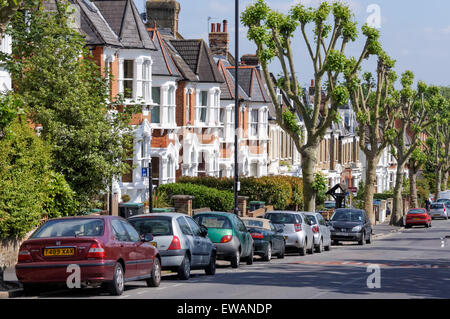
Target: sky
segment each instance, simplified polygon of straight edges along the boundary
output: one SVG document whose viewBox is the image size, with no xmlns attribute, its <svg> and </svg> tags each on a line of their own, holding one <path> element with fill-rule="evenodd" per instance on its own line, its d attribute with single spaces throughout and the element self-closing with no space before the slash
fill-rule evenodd
<svg viewBox="0 0 450 319">
<path fill-rule="evenodd" d="M 391 57 L 397 61 L 395 69 L 399 75 L 408 69 L 414 72 L 417 80 L 422 80 L 429 84 L 450 86 L 450 0 L 345 0 L 353 10 L 359 28 L 378 12 L 372 8 L 378 8 L 380 13 L 379 28 L 381 36 L 380 40 L 384 49 Z M 234 0 L 179 0 L 181 8 L 179 18 L 179 32 L 187 39 L 204 38 L 208 43 L 208 34 L 211 23 L 220 23 L 224 20 L 228 20 L 230 39 L 230 52 L 234 55 L 235 14 Z M 309 85 L 312 75 L 312 63 L 301 38 L 301 34 L 297 31 L 294 42 L 294 57 L 298 76 L 302 85 Z M 299 2 L 308 6 L 316 7 L 320 0 L 266 0 L 267 4 L 273 9 L 286 13 L 292 5 Z M 256 48 L 246 37 L 247 29 L 240 25 L 240 36 L 239 41 L 240 55 L 251 53 L 255 53 Z M 361 34 L 360 39 L 351 45 L 346 52 L 349 56 L 357 56 L 362 49 L 364 42 Z M 364 69 L 368 71 L 375 71 L 375 60 L 371 59 L 364 64 Z M 253 0 L 240 0 L 239 4 L 241 13 Z M 279 74 L 281 70 L 278 63 L 273 62 L 270 69 L 275 74 Z M 141 8 L 144 0 L 135 0 Z"/>
</svg>

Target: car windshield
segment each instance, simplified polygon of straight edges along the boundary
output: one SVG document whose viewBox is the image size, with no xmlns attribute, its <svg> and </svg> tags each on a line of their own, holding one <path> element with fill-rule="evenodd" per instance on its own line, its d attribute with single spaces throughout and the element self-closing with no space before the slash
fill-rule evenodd
<svg viewBox="0 0 450 319">
<path fill-rule="evenodd" d="M 223 216 L 215 215 L 196 215 L 198 216 L 194 216 L 194 218 L 197 222 L 199 225 L 203 225 L 208 228 L 230 229 L 232 229 L 232 226 L 230 221 L 227 217 Z"/>
<path fill-rule="evenodd" d="M 268 219 L 274 224 L 297 224 L 297 222 L 294 214 L 282 213 L 270 213 L 265 217 Z"/>
<path fill-rule="evenodd" d="M 358 211 L 336 211 L 334 215 L 332 216 L 331 221 L 345 221 L 354 222 L 363 221 L 363 213 Z"/>
<path fill-rule="evenodd" d="M 244 219 L 243 221 L 246 226 L 250 228 L 254 227 L 264 229 L 268 229 L 268 228 L 264 226 L 264 222 L 263 221 L 253 220 L 246 220 Z"/>
<path fill-rule="evenodd" d="M 172 225 L 172 221 L 171 217 L 159 216 L 161 217 L 150 217 L 130 219 L 129 221 L 141 235 L 151 234 L 156 237 L 157 236 L 169 236 L 173 235 Z"/>
<path fill-rule="evenodd" d="M 335 202 L 325 202 L 324 205 L 325 208 L 329 209 L 331 208 L 335 208 L 336 205 Z"/>
<path fill-rule="evenodd" d="M 32 235 L 31 238 L 41 238 L 64 237 L 95 237 L 102 236 L 104 232 L 104 219 L 94 219 L 88 218 L 82 219 L 78 218 L 76 219 L 65 219 L 51 220 L 47 222 Z"/>
<path fill-rule="evenodd" d="M 410 214 L 424 214 L 425 212 L 424 210 L 420 209 L 415 209 L 411 210 L 407 213 Z"/>
<path fill-rule="evenodd" d="M 444 205 L 442 204 L 434 203 L 436 204 L 432 204 L 430 208 L 433 209 L 442 209 Z"/>
</svg>

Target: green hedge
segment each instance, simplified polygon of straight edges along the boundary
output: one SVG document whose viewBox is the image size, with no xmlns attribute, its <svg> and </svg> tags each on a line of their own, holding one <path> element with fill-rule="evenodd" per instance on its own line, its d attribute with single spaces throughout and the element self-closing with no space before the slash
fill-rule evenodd
<svg viewBox="0 0 450 319">
<path fill-rule="evenodd" d="M 303 206 L 303 184 L 301 178 L 288 176 L 268 176 L 259 178 L 251 177 L 243 177 L 239 178 L 240 184 L 240 188 L 239 195 L 249 197 L 249 201 L 264 201 L 268 205 L 273 205 L 275 209 L 293 209 L 297 208 L 301 209 Z M 230 178 L 200 177 L 183 177 L 178 180 L 178 183 L 186 183 L 200 185 L 224 191 L 233 191 L 234 179 Z"/>
<path fill-rule="evenodd" d="M 193 200 L 193 208 L 195 209 L 207 207 L 214 211 L 232 211 L 234 206 L 234 197 L 232 192 L 228 191 L 224 191 L 212 188 L 206 186 L 187 183 L 174 183 L 170 184 L 160 185 L 158 188 L 158 195 L 164 198 L 172 204 L 172 195 L 190 195 L 195 197 Z"/>
</svg>

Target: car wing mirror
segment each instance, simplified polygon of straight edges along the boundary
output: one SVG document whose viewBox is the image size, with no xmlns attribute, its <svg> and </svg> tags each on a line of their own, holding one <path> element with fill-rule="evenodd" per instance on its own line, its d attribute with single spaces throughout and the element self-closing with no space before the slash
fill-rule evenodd
<svg viewBox="0 0 450 319">
<path fill-rule="evenodd" d="M 154 237 L 151 233 L 148 233 L 144 235 L 143 240 L 145 242 L 149 242 L 153 241 Z"/>
</svg>

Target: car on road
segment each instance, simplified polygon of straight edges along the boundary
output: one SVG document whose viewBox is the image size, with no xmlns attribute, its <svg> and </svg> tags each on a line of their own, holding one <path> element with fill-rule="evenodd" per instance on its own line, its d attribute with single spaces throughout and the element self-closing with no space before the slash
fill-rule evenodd
<svg viewBox="0 0 450 319">
<path fill-rule="evenodd" d="M 405 223 L 405 228 L 410 228 L 417 225 L 422 225 L 428 228 L 431 227 L 432 220 L 430 214 L 423 208 L 420 208 L 416 209 L 410 209 L 407 214 L 406 216 Z"/>
<path fill-rule="evenodd" d="M 254 241 L 242 220 L 235 214 L 224 212 L 202 212 L 194 215 L 193 218 L 198 224 L 206 227 L 207 229 L 209 239 L 213 242 L 216 248 L 216 253 L 217 259 L 231 261 L 231 268 L 238 268 L 241 260 L 245 260 L 248 265 L 253 264 L 254 250 Z"/>
<path fill-rule="evenodd" d="M 261 256 L 264 261 L 270 261 L 275 254 L 278 258 L 283 259 L 285 255 L 285 240 L 283 235 L 281 234 L 282 230 L 277 230 L 273 224 L 268 219 L 256 218 L 245 217 L 241 218 L 244 223 L 249 231 L 254 241 L 255 250 L 254 254 Z"/>
<path fill-rule="evenodd" d="M 216 249 L 214 245 L 207 236 L 207 229 L 201 227 L 190 217 L 185 214 L 175 213 L 155 213 L 132 216 L 128 220 L 136 229 L 141 235 L 151 233 L 154 239 L 151 243 L 158 249 L 161 256 L 162 266 L 162 270 L 167 270 L 176 271 L 180 279 L 186 280 L 189 279 L 191 270 L 200 269 L 204 269 L 207 275 L 214 275 L 216 270 Z"/>
<path fill-rule="evenodd" d="M 332 241 L 331 240 L 331 233 L 327 223 L 323 217 L 320 213 L 306 212 L 302 214 L 306 217 L 305 218 L 309 219 L 312 225 L 312 229 L 314 238 L 314 245 L 316 253 L 320 253 L 325 250 L 328 251 L 330 250 Z"/>
<path fill-rule="evenodd" d="M 339 244 L 340 241 L 357 241 L 360 245 L 369 244 L 371 243 L 372 235 L 372 226 L 369 218 L 364 210 L 349 208 L 342 208 L 336 210 L 329 222 L 331 234 L 331 238 L 334 245 Z"/>
<path fill-rule="evenodd" d="M 432 219 L 438 218 L 442 218 L 448 220 L 448 210 L 444 202 L 435 202 L 431 204 L 430 209 L 430 214 Z"/>
<path fill-rule="evenodd" d="M 299 255 L 303 256 L 307 253 L 314 254 L 314 234 L 308 220 L 299 212 L 289 211 L 271 211 L 265 214 L 265 218 L 270 220 L 274 224 L 277 229 L 282 229 L 282 235 L 284 236 L 286 243 L 286 249 L 293 249 L 298 251 Z"/>
<path fill-rule="evenodd" d="M 38 228 L 20 247 L 18 255 L 18 262 L 15 268 L 17 277 L 24 287 L 25 291 L 38 292 L 40 285 L 52 283 L 66 283 L 69 275 L 68 271 L 70 266 L 77 265 L 80 270 L 80 282 L 85 286 L 103 286 L 113 295 L 121 295 L 124 290 L 124 284 L 129 281 L 146 280 L 148 286 L 155 287 L 159 286 L 161 277 L 161 258 L 158 249 L 149 243 L 154 239 L 149 233 L 142 238 L 135 229 L 125 219 L 115 216 L 80 216 L 51 219 Z"/>
</svg>

